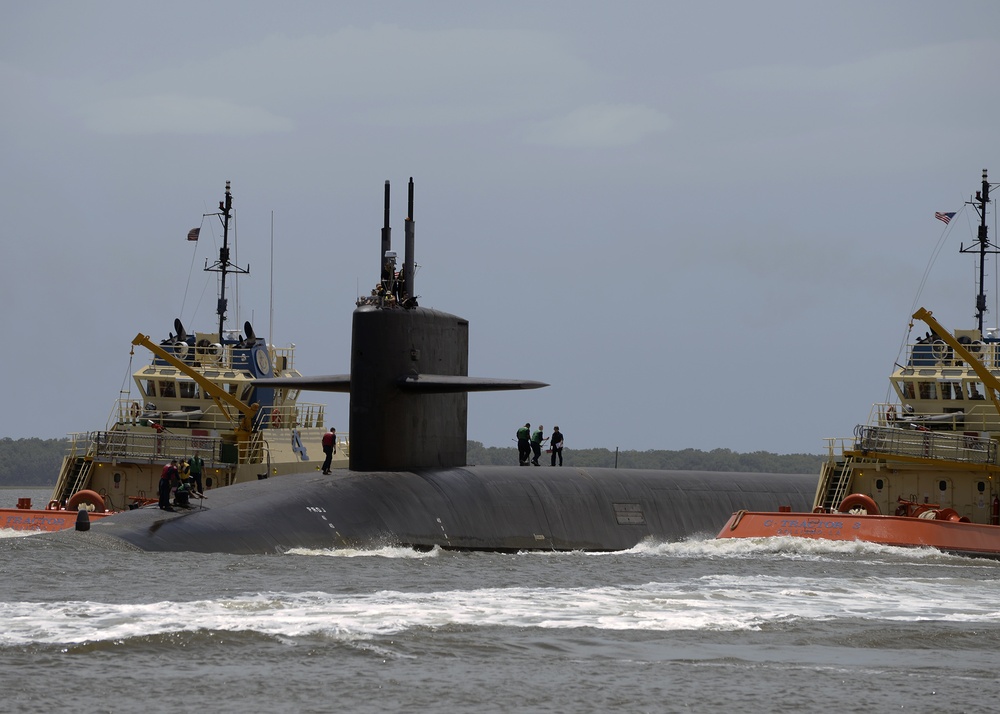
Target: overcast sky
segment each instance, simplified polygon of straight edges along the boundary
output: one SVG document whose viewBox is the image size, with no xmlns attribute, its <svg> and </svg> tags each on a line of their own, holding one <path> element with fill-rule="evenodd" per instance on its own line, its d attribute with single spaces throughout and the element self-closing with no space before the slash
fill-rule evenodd
<svg viewBox="0 0 1000 714">
<path fill-rule="evenodd" d="M 470 375 L 548 381 L 543 391 L 470 395 L 468 438 L 509 447 L 519 423 L 560 425 L 569 448 L 698 449 L 822 453 L 825 437 L 848 436 L 885 392 L 912 309 L 923 304 L 949 328 L 974 327 L 974 259 L 957 251 L 973 240 L 975 216 L 967 208 L 947 227 L 933 213 L 961 210 L 989 167 L 998 182 L 1000 4 L 994 0 L 627 2 L 59 2 L 0 2 L 0 128 L 3 259 L 0 263 L 0 323 L 4 337 L 0 436 L 50 438 L 105 427 L 114 401 L 149 354 L 129 348 L 137 331 L 164 339 L 178 316 L 189 330 L 213 330 L 215 277 L 201 269 L 218 256 L 219 224 L 208 219 L 230 179 L 236 207 L 237 262 L 251 267 L 230 325 L 249 320 L 278 346 L 297 344 L 297 367 L 306 375 L 348 372 L 353 304 L 377 279 L 384 180 L 392 181 L 394 241 L 401 253 L 407 179 L 415 179 L 417 291 L 423 304 L 470 320 Z M 306 398 L 328 404 L 329 424 L 348 430 L 347 395 L 309 393 Z M 996 324 L 995 267 L 989 266 L 990 324 Z M 198 244 L 185 241 L 189 228 L 204 225 Z"/>
</svg>

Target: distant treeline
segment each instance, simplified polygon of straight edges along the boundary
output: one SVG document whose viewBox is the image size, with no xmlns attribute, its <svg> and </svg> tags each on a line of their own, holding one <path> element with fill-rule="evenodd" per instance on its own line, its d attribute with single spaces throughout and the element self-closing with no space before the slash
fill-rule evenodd
<svg viewBox="0 0 1000 714">
<path fill-rule="evenodd" d="M 716 449 L 708 452 L 694 449 L 676 451 L 660 450 L 636 451 L 632 450 L 616 452 L 603 448 L 589 449 L 564 449 L 564 465 L 580 467 L 615 467 L 629 469 L 687 470 L 702 471 L 788 473 L 818 473 L 823 457 L 810 454 L 781 455 L 767 452 L 739 453 L 724 449 Z M 55 483 L 63 457 L 69 446 L 68 439 L 18 439 L 2 438 L 0 442 L 0 486 L 50 486 Z M 485 447 L 481 442 L 468 441 L 467 463 L 482 465 L 513 465 L 518 462 L 515 447 Z M 548 464 L 549 454 L 543 454 L 543 464 Z"/>
<path fill-rule="evenodd" d="M 35 438 L 19 439 L 1 438 L 0 443 L 0 486 L 54 486 L 63 458 L 69 447 L 69 439 L 41 439 Z"/>
<path fill-rule="evenodd" d="M 563 466 L 588 467 L 615 467 L 627 469 L 681 470 L 702 471 L 818 474 L 824 457 L 819 455 L 807 454 L 782 455 L 761 451 L 749 453 L 740 453 L 725 449 L 715 449 L 708 452 L 695 449 L 678 450 L 614 451 L 604 448 L 582 449 L 567 449 L 563 453 Z M 467 463 L 481 465 L 513 465 L 517 463 L 517 452 L 515 447 L 484 447 L 482 443 L 475 441 L 468 441 Z M 550 463 L 551 454 L 543 453 L 541 463 L 546 466 Z"/>
</svg>

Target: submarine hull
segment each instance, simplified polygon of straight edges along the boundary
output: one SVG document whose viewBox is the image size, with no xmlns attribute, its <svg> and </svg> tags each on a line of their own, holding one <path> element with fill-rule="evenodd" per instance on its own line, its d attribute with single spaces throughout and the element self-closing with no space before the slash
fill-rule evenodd
<svg viewBox="0 0 1000 714">
<path fill-rule="evenodd" d="M 736 509 L 775 510 L 780 504 L 796 511 L 809 510 L 816 487 L 817 475 L 562 468 L 474 466 L 401 472 L 350 472 L 346 475 L 301 474 L 233 486 L 210 492 L 203 505 L 171 514 L 152 507 L 124 513 L 94 523 L 89 533 L 73 535 L 117 542 L 145 551 L 183 551 L 246 554 L 282 552 L 292 548 L 377 548 L 387 546 L 495 551 L 550 550 L 616 551 L 630 549 L 644 540 L 673 541 L 699 535 L 714 536 Z"/>
</svg>

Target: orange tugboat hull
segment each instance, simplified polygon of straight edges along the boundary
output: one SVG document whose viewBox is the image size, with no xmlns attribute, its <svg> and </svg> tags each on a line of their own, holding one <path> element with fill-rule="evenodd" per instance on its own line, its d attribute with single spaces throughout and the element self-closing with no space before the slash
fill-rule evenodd
<svg viewBox="0 0 1000 714">
<path fill-rule="evenodd" d="M 78 512 L 62 509 L 28 509 L 6 508 L 0 510 L 0 528 L 5 529 L 33 531 L 57 531 L 75 527 Z M 112 515 L 110 512 L 102 513 L 90 512 L 89 517 L 91 521 Z"/>
<path fill-rule="evenodd" d="M 738 511 L 732 515 L 716 538 L 759 538 L 789 536 L 822 540 L 867 542 L 900 547 L 932 547 L 945 552 L 976 557 L 1000 558 L 1000 526 L 948 520 L 917 518 L 905 516 L 871 515 L 839 513 L 752 512 Z"/>
<path fill-rule="evenodd" d="M 90 490 L 81 490 L 71 498 L 65 509 L 57 500 L 50 501 L 45 509 L 33 508 L 31 498 L 19 498 L 16 508 L 0 508 L 0 529 L 8 529 L 22 531 L 58 531 L 75 527 L 80 509 L 86 507 L 89 522 L 111 515 L 113 513 L 105 510 L 104 501 L 100 495 Z"/>
</svg>

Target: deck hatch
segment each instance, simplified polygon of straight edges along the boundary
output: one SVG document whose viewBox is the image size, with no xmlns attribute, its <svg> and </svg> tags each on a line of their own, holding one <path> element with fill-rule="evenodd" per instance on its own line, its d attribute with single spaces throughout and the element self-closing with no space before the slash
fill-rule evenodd
<svg viewBox="0 0 1000 714">
<path fill-rule="evenodd" d="M 636 503 L 612 503 L 615 515 L 618 525 L 645 525 L 646 521 L 640 504 Z"/>
</svg>

